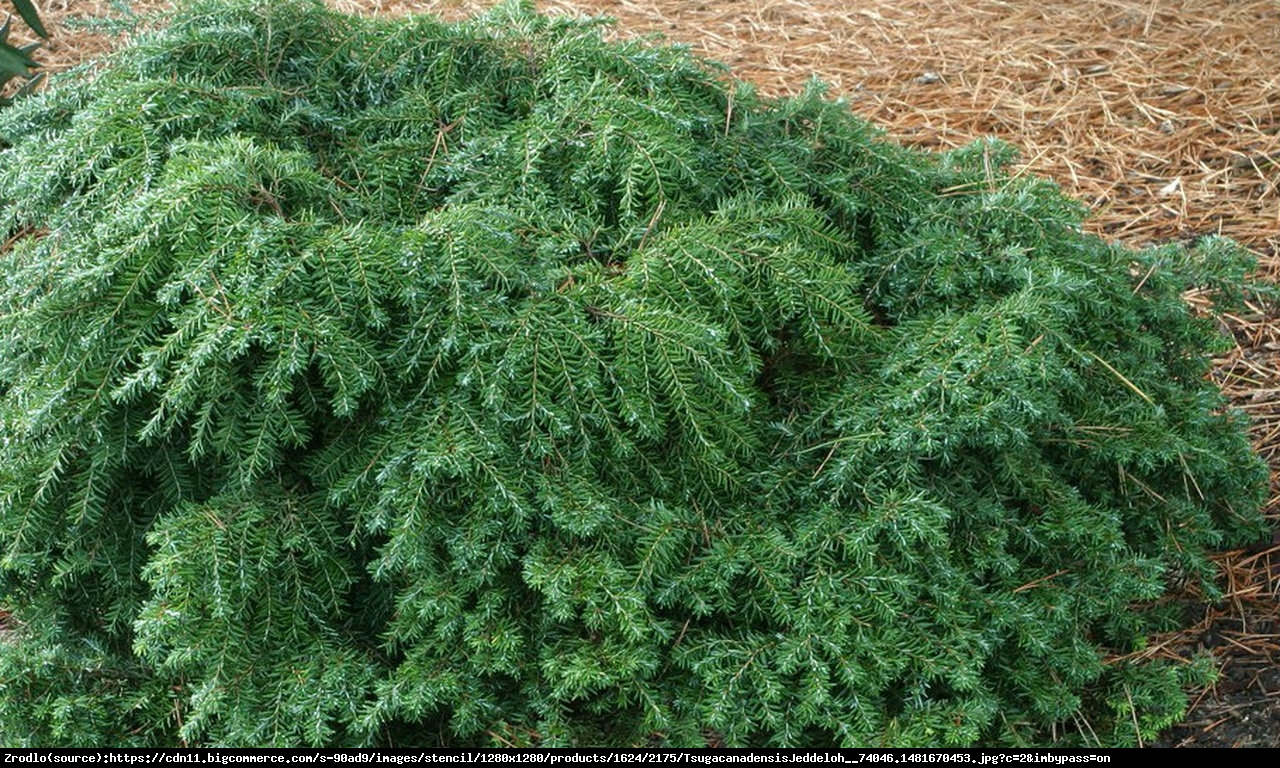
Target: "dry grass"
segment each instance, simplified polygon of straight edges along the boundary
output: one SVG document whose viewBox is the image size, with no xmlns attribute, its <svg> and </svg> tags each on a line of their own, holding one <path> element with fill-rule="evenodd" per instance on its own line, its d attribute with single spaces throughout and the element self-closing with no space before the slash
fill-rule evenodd
<svg viewBox="0 0 1280 768">
<path fill-rule="evenodd" d="M 730 63 L 736 75 L 773 94 L 795 92 L 813 75 L 830 84 L 832 93 L 902 142 L 926 148 L 950 148 L 992 134 L 1022 148 L 1025 171 L 1046 175 L 1093 207 L 1092 230 L 1134 245 L 1220 233 L 1236 239 L 1258 254 L 1264 275 L 1280 277 L 1280 2 L 1273 0 L 844 0 L 592 0 L 543 0 L 538 7 L 554 13 L 614 16 L 616 36 L 660 36 L 689 45 L 696 54 Z M 1215 632 L 1221 640 L 1213 650 L 1223 658 L 1262 658 L 1273 665 L 1280 653 L 1277 635 L 1252 628 L 1275 626 L 1280 612 L 1280 545 L 1219 556 L 1228 599 L 1218 606 L 1205 606 L 1202 622 L 1188 631 L 1154 640 L 1146 653 L 1181 656 L 1223 619 L 1238 620 L 1241 632 Z M 1239 345 L 1217 363 L 1214 377 L 1236 404 L 1252 416 L 1254 444 L 1275 470 L 1280 468 L 1280 324 L 1261 307 L 1229 322 Z M 67 18 L 111 12 L 105 0 L 47 0 L 39 4 L 54 37 L 40 56 L 53 69 L 95 57 L 119 42 L 66 27 Z M 361 13 L 424 11 L 456 18 L 490 4 L 466 0 L 328 0 L 339 9 Z M 139 12 L 165 8 L 162 0 L 135 0 L 130 6 Z M 1279 493 L 1268 508 L 1280 520 Z"/>
</svg>

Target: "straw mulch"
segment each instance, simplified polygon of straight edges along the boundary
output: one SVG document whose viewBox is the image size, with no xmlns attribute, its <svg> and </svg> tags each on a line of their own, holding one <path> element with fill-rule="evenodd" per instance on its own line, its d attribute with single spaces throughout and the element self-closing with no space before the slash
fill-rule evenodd
<svg viewBox="0 0 1280 768">
<path fill-rule="evenodd" d="M 538 6 L 548 12 L 616 17 L 619 37 L 659 35 L 732 66 L 734 73 L 772 94 L 795 92 L 813 75 L 900 142 L 940 150 L 993 134 L 1022 148 L 1025 172 L 1047 175 L 1093 207 L 1092 230 L 1135 246 L 1220 232 L 1235 238 L 1257 254 L 1263 274 L 1280 279 L 1280 52 L 1280 3 L 1270 0 L 877 0 L 541 0 Z M 1162 743 L 1205 746 L 1280 745 L 1280 533 L 1273 543 L 1219 556 L 1227 600 L 1212 606 L 1186 594 L 1191 629 L 1154 640 L 1145 653 L 1182 657 L 1198 649 L 1210 649 L 1224 666 L 1218 686 L 1200 694 L 1186 721 L 1170 731 Z M 1213 376 L 1238 406 L 1251 414 L 1257 450 L 1280 471 L 1280 321 L 1258 308 L 1229 322 L 1238 347 L 1219 361 Z M 47 0 L 38 3 L 54 36 L 41 55 L 50 70 L 93 58 L 119 42 L 70 23 L 77 17 L 120 16 L 121 4 L 98 0 Z M 468 0 L 329 0 L 334 7 L 363 14 L 426 11 L 455 18 L 490 4 Z M 136 0 L 126 6 L 140 12 L 165 8 L 163 0 Z M 1280 523 L 1279 494 L 1268 507 Z"/>
</svg>

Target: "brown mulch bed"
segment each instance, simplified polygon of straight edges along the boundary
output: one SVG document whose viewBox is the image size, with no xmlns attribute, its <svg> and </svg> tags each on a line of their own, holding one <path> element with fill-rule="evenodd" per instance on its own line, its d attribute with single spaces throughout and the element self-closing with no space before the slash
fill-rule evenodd
<svg viewBox="0 0 1280 768">
<path fill-rule="evenodd" d="M 1024 172 L 1046 175 L 1093 208 L 1092 231 L 1136 246 L 1221 232 L 1236 239 L 1257 254 L 1263 275 L 1280 279 L 1280 52 L 1280 4 L 1273 0 L 873 0 L 543 0 L 538 8 L 555 13 L 614 16 L 616 36 L 661 36 L 731 65 L 735 74 L 771 94 L 795 92 L 813 75 L 831 85 L 829 92 L 906 144 L 933 149 L 956 147 L 980 136 L 997 136 L 1022 148 Z M 1145 652 L 1178 658 L 1206 649 L 1222 664 L 1217 686 L 1197 693 L 1187 719 L 1163 736 L 1158 746 L 1280 746 L 1280 532 L 1274 542 L 1218 556 L 1227 599 L 1209 606 L 1192 593 L 1184 596 L 1190 628 L 1154 640 Z M 1251 414 L 1256 450 L 1280 471 L 1280 319 L 1258 309 L 1230 320 L 1237 348 L 1219 360 L 1213 375 L 1236 405 Z M 38 4 L 54 37 L 39 55 L 51 70 L 92 58 L 118 44 L 118 39 L 66 23 L 76 18 L 120 15 L 106 0 L 47 0 Z M 455 18 L 489 4 L 469 1 L 329 0 L 335 8 L 364 13 L 427 11 Z M 127 6 L 142 13 L 169 5 L 161 0 L 136 0 Z M 1267 508 L 1280 529 L 1279 490 Z"/>
</svg>

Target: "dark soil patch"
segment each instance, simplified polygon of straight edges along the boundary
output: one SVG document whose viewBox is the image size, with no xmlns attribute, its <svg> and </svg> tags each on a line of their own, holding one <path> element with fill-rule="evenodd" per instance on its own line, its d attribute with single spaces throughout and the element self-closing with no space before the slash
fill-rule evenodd
<svg viewBox="0 0 1280 768">
<path fill-rule="evenodd" d="M 1188 603 L 1193 625 L 1168 639 L 1186 651 L 1209 651 L 1220 661 L 1220 679 L 1213 687 L 1200 693 L 1183 722 L 1169 729 L 1153 747 L 1280 747 L 1280 543 L 1267 548 L 1230 553 L 1222 557 L 1230 593 L 1219 606 Z"/>
</svg>

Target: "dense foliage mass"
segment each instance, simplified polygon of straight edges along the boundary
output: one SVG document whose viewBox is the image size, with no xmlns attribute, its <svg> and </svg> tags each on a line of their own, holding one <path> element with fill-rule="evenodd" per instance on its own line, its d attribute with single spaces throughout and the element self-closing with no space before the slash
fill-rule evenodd
<svg viewBox="0 0 1280 768">
<path fill-rule="evenodd" d="M 1189 313 L 1180 294 L 1199 286 L 1224 306 L 1242 297 L 1245 259 L 1226 241 L 1133 252 L 1081 232 L 1082 208 L 1041 179 L 1006 173 L 1010 150 L 988 141 L 939 156 L 896 147 L 815 87 L 797 98 L 768 101 L 679 49 L 601 41 L 599 23 L 547 18 L 510 4 L 467 23 L 356 19 L 292 1 L 199 5 L 106 64 L 0 113 L 0 601 L 17 619 L 0 655 L 0 742 L 10 745 L 681 744 L 919 745 L 1134 741 L 1179 717 L 1195 667 L 1126 656 L 1167 619 L 1155 605 L 1170 567 L 1209 577 L 1206 549 L 1256 536 L 1266 472 L 1207 376 L 1206 353 L 1223 344 L 1214 322 Z"/>
</svg>

